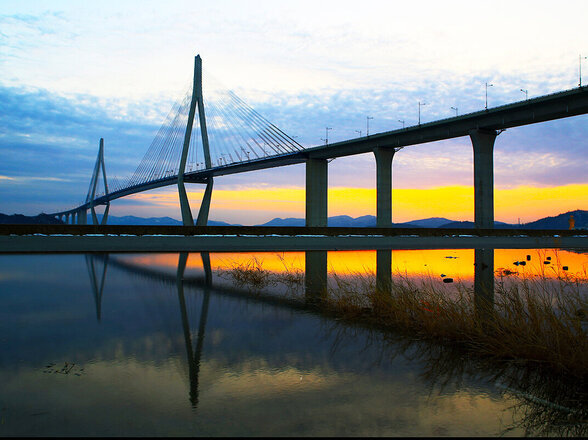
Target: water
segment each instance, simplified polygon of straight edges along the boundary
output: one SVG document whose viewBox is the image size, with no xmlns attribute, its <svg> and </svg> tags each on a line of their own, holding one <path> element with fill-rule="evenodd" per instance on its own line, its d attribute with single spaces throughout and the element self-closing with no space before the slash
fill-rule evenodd
<svg viewBox="0 0 588 440">
<path fill-rule="evenodd" d="M 411 338 L 347 323 L 303 305 L 308 283 L 298 284 L 298 294 L 271 283 L 256 290 L 235 284 L 225 271 L 255 259 L 272 273 L 309 273 L 305 265 L 312 261 L 337 273 L 376 271 L 377 252 L 323 252 L 309 258 L 306 253 L 189 254 L 184 271 L 179 254 L 41 255 L 0 255 L 0 436 L 181 436 L 439 436 L 522 435 L 532 433 L 586 434 L 582 424 L 568 422 L 578 408 L 587 408 L 586 399 L 569 408 L 559 403 L 571 400 L 557 395 L 575 386 L 564 378 L 534 378 L 526 372 L 524 381 L 517 371 Z M 397 269 L 412 277 L 430 277 L 443 284 L 441 275 L 474 284 L 474 250 L 394 251 L 391 255 L 393 274 Z M 540 271 L 557 262 L 568 265 L 568 272 L 580 273 L 588 267 L 587 253 L 566 251 L 495 250 L 494 269 L 507 266 L 514 270 Z M 532 255 L 526 267 L 511 265 Z M 325 281 L 321 270 L 315 271 L 319 284 Z M 552 257 L 550 265 L 542 264 L 547 256 Z"/>
</svg>

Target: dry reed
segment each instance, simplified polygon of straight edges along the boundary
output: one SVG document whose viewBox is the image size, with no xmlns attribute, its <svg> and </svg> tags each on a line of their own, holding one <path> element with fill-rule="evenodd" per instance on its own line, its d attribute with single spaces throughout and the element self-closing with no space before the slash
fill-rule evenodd
<svg viewBox="0 0 588 440">
<path fill-rule="evenodd" d="M 485 302 L 489 292 L 477 292 L 460 281 L 450 286 L 439 283 L 430 277 L 415 281 L 406 274 L 397 273 L 390 285 L 378 288 L 374 273 L 331 274 L 331 282 L 317 306 L 343 320 L 358 321 L 408 334 L 414 337 L 459 346 L 484 357 L 534 364 L 585 380 L 588 370 L 588 346 L 586 313 L 588 306 L 585 289 L 588 285 L 587 273 L 571 275 L 561 270 L 561 266 L 556 259 L 550 270 L 558 271 L 555 278 L 550 278 L 543 272 L 536 276 L 510 272 L 507 278 L 501 270 L 495 280 L 492 303 Z M 285 266 L 285 273 L 274 273 L 264 270 L 260 261 L 253 259 L 248 262 L 236 264 L 223 271 L 237 283 L 258 289 L 281 283 L 293 288 L 301 285 L 304 279 L 301 271 Z"/>
</svg>

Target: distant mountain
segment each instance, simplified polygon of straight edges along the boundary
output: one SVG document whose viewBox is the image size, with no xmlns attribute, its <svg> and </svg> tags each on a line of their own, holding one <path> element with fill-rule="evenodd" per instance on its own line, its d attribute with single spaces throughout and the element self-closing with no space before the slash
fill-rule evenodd
<svg viewBox="0 0 588 440">
<path fill-rule="evenodd" d="M 8 215 L 4 214 L 0 214 L 0 224 L 62 224 L 64 223 L 60 220 L 54 217 L 44 214 L 40 214 L 36 216 L 25 216 L 20 214 Z"/>
<path fill-rule="evenodd" d="M 474 223 L 470 221 L 454 221 L 444 224 L 440 225 L 439 228 L 458 229 L 460 228 L 465 229 L 474 229 Z M 494 229 L 507 229 L 518 228 L 521 226 L 517 225 L 509 224 L 502 222 L 494 221 Z"/>
<path fill-rule="evenodd" d="M 207 223 L 208 226 L 243 226 L 240 224 L 232 224 L 221 221 L 209 220 Z"/>
<path fill-rule="evenodd" d="M 264 224 L 257 226 L 281 226 L 279 227 L 288 226 L 297 226 L 301 227 L 305 226 L 305 219 L 295 218 L 288 218 L 284 219 L 280 218 L 275 218 Z"/>
<path fill-rule="evenodd" d="M 574 210 L 576 211 L 571 211 L 552 217 L 548 217 L 532 222 L 524 224 L 523 228 L 530 229 L 569 229 L 569 219 L 572 214 L 573 216 L 575 224 L 574 229 L 588 229 L 588 211 L 584 210 Z"/>
<path fill-rule="evenodd" d="M 182 225 L 182 222 L 179 221 L 170 217 L 155 217 L 145 218 L 133 216 L 126 216 L 118 217 L 109 215 L 107 222 L 110 225 L 154 225 L 177 226 Z M 103 215 L 98 215 L 98 220 L 101 221 Z M 91 222 L 91 217 L 88 217 L 88 221 Z"/>
<path fill-rule="evenodd" d="M 328 226 L 333 227 L 376 227 L 377 223 L 376 217 L 372 215 L 367 215 L 354 218 L 347 215 L 342 215 L 338 216 L 333 216 L 328 218 Z M 417 228 L 421 227 L 428 228 L 437 227 L 442 224 L 451 222 L 451 220 L 443 218 L 431 218 L 401 223 L 393 223 L 390 227 L 396 227 Z M 284 219 L 280 218 L 275 218 L 270 221 L 258 226 L 305 226 L 305 219 L 299 218 L 288 218 Z"/>
<path fill-rule="evenodd" d="M 436 228 L 441 226 L 452 222 L 453 221 L 445 218 L 434 217 L 420 220 L 414 220 L 406 223 L 416 226 L 426 228 Z"/>
<path fill-rule="evenodd" d="M 574 210 L 552 217 L 548 217 L 532 222 L 521 225 L 495 221 L 495 228 L 501 229 L 508 228 L 535 229 L 569 229 L 569 217 L 573 215 L 575 222 L 575 229 L 588 229 L 588 210 Z M 473 222 L 467 221 L 454 221 L 444 218 L 435 217 L 424 219 L 414 220 L 402 223 L 395 223 L 390 226 L 394 227 L 419 228 L 474 228 Z M 182 225 L 182 221 L 169 217 L 155 217 L 145 218 L 133 216 L 124 216 L 120 217 L 109 215 L 108 220 L 108 225 L 158 225 L 175 226 Z M 18 214 L 10 215 L 0 214 L 0 224 L 64 224 L 60 220 L 45 214 L 34 216 L 26 216 Z M 376 217 L 371 215 L 362 216 L 355 218 L 345 215 L 328 217 L 328 226 L 335 227 L 376 227 Z M 259 226 L 305 227 L 305 218 L 275 218 Z M 222 221 L 208 220 L 208 226 L 242 226 L 239 224 L 230 224 Z M 102 215 L 98 214 L 98 220 L 102 220 Z M 88 216 L 88 220 L 90 223 L 92 217 Z"/>
<path fill-rule="evenodd" d="M 118 217 L 108 215 L 108 225 L 153 225 L 176 226 L 181 226 L 183 222 L 170 217 L 155 217 L 145 218 L 133 216 L 126 216 Z M 234 225 L 220 221 L 208 220 L 208 226 L 241 226 L 239 225 Z M 102 215 L 98 215 L 99 222 L 102 218 Z"/>
</svg>

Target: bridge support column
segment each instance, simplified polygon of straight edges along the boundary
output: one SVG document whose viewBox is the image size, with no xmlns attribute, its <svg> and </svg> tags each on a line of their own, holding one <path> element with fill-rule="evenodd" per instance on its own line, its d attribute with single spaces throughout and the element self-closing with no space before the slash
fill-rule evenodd
<svg viewBox="0 0 588 440">
<path fill-rule="evenodd" d="M 88 224 L 87 223 L 87 213 L 86 209 L 81 209 L 83 210 L 77 211 L 76 215 L 77 219 L 77 224 L 82 225 Z"/>
<path fill-rule="evenodd" d="M 392 161 L 395 151 L 394 149 L 377 148 L 373 151 L 376 159 L 377 178 L 376 176 L 377 198 L 377 227 L 390 227 L 392 223 Z"/>
<path fill-rule="evenodd" d="M 495 130 L 486 130 L 479 129 L 470 131 L 470 137 L 473 145 L 474 159 L 474 224 L 475 228 L 480 228 L 489 229 L 494 228 L 494 199 L 493 188 L 494 184 L 493 177 L 493 152 L 494 144 L 497 133 Z"/>
<path fill-rule="evenodd" d="M 306 226 L 327 227 L 328 199 L 328 163 L 326 159 L 307 159 L 306 164 Z"/>
</svg>

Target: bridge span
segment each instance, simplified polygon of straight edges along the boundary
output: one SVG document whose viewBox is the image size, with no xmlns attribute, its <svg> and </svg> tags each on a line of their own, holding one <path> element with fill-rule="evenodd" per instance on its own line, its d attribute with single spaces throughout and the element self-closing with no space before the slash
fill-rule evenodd
<svg viewBox="0 0 588 440">
<path fill-rule="evenodd" d="M 87 210 L 91 210 L 93 223 L 98 224 L 95 206 L 106 205 L 103 224 L 107 221 L 110 201 L 139 192 L 177 184 L 184 226 L 193 226 L 194 222 L 185 189 L 184 183 L 207 184 L 196 223 L 199 227 L 207 224 L 214 177 L 303 163 L 306 163 L 306 227 L 327 227 L 328 162 L 335 158 L 373 152 L 376 161 L 377 227 L 390 227 L 392 220 L 392 163 L 395 153 L 408 146 L 466 136 L 470 137 L 473 149 L 474 197 L 474 222 L 477 229 L 490 229 L 494 227 L 494 176 L 493 153 L 496 137 L 506 129 L 580 115 L 588 114 L 588 86 L 573 89 L 454 117 L 334 143 L 307 148 L 301 146 L 271 123 L 262 127 L 254 111 L 239 110 L 253 124 L 257 124 L 264 143 L 271 142 L 275 154 L 261 156 L 245 160 L 212 162 L 207 130 L 202 87 L 202 62 L 199 56 L 195 58 L 194 81 L 189 111 L 177 173 L 133 182 L 109 193 L 105 171 L 102 139 L 86 202 L 73 209 L 50 214 L 72 223 L 85 224 L 87 220 Z M 197 109 L 199 133 L 204 153 L 204 168 L 191 171 L 186 169 L 186 161 L 192 138 L 192 130 Z M 96 187 L 101 170 L 104 183 L 105 193 L 97 196 Z"/>
</svg>

